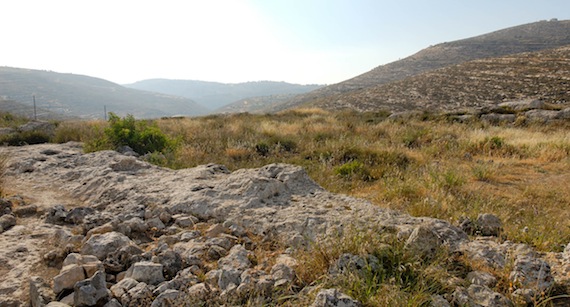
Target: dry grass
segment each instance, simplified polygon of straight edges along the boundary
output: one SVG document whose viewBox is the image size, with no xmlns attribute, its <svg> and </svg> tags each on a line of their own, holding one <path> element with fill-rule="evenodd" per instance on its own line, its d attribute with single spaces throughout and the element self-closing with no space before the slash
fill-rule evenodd
<svg viewBox="0 0 570 307">
<path fill-rule="evenodd" d="M 531 125 L 496 127 L 476 121 L 464 124 L 422 116 L 403 121 L 386 120 L 384 113 L 331 112 L 315 109 L 306 109 L 267 115 L 220 115 L 188 119 L 162 119 L 155 122 L 163 132 L 178 141 L 178 148 L 174 153 L 152 161 L 173 168 L 184 168 L 209 163 L 225 164 L 231 170 L 258 167 L 277 162 L 302 165 L 314 180 L 328 190 L 368 199 L 379 206 L 404 211 L 415 216 L 429 216 L 447 220 L 455 224 L 464 216 L 475 220 L 480 213 L 491 213 L 500 217 L 504 225 L 503 238 L 528 244 L 540 251 L 560 251 L 570 240 L 570 189 L 570 129 L 568 124 Z M 308 251 L 296 255 L 300 262 L 296 287 L 337 287 L 369 306 L 411 306 L 428 304 L 431 294 L 454 292 L 445 282 L 478 266 L 474 263 L 446 255 L 427 263 L 419 263 L 403 251 L 396 241 L 378 231 L 373 234 L 356 232 L 349 236 L 335 239 L 333 243 L 320 243 Z M 413 283 L 395 282 L 396 271 L 380 282 L 375 276 L 344 275 L 332 280 L 326 274 L 332 262 L 345 251 L 359 255 L 373 254 L 384 259 L 389 256 L 404 268 L 408 268 L 406 275 Z M 61 140 L 78 140 L 86 142 L 91 149 L 98 147 L 105 122 L 62 123 L 58 130 Z M 278 299 L 283 306 L 305 305 L 311 302 L 311 295 L 294 295 Z M 507 272 L 492 272 L 501 279 L 495 290 L 508 295 Z M 272 259 L 267 255 L 257 254 L 257 259 Z M 387 244 L 392 247 L 387 250 L 381 248 Z"/>
<path fill-rule="evenodd" d="M 570 241 L 569 204 L 570 137 L 568 125 L 492 126 L 476 121 L 468 124 L 452 123 L 422 115 L 415 119 L 395 121 L 386 120 L 384 113 L 331 112 L 318 109 L 302 109 L 270 115 L 218 115 L 188 119 L 162 119 L 155 122 L 161 130 L 178 141 L 179 146 L 174 154 L 153 161 L 172 168 L 184 168 L 213 162 L 226 165 L 231 170 L 255 167 L 277 162 L 297 164 L 305 167 L 311 177 L 328 190 L 366 198 L 383 207 L 405 211 L 416 216 L 430 216 L 454 222 L 465 216 L 475 218 L 480 212 L 497 214 L 505 223 L 505 235 L 509 239 L 530 244 L 542 251 L 558 251 L 562 245 Z M 88 150 L 97 149 L 106 122 L 64 122 L 59 125 L 56 137 L 57 142 L 73 140 L 86 142 Z M 521 233 L 526 226 L 530 231 Z"/>
</svg>

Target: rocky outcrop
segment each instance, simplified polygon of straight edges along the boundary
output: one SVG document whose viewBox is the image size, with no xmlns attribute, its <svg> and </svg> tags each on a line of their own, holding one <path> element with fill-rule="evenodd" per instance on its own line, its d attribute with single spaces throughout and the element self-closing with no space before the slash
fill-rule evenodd
<svg viewBox="0 0 570 307">
<path fill-rule="evenodd" d="M 393 231 L 405 250 L 427 262 L 443 250 L 461 255 L 493 270 L 509 268 L 507 264 L 514 263 L 510 279 L 518 292 L 534 295 L 551 289 L 555 276 L 545 260 L 525 245 L 499 241 L 503 223 L 495 216 L 482 214 L 473 224 L 474 234 L 483 236 L 470 239 L 462 229 L 442 220 L 415 217 L 377 207 L 363 200 L 327 192 L 310 179 L 301 167 L 282 164 L 274 164 L 256 169 L 248 169 L 231 172 L 221 165 L 212 164 L 176 171 L 160 168 L 113 151 L 83 154 L 78 143 L 10 148 L 11 159 L 7 172 L 13 179 L 33 184 L 40 189 L 62 189 L 73 197 L 75 203 L 56 204 L 44 210 L 43 223 L 53 230 L 47 235 L 51 243 L 50 249 L 42 256 L 45 263 L 59 270 L 48 289 L 38 278 L 30 281 L 29 298 L 41 304 L 56 298 L 62 303 L 86 306 L 160 306 L 170 304 L 207 301 L 230 305 L 252 297 L 267 297 L 290 290 L 297 280 L 298 262 L 288 253 L 277 255 L 270 261 L 261 262 L 253 251 L 260 242 L 278 242 L 291 250 L 305 248 L 314 242 L 351 229 L 376 227 Z M 434 298 L 457 304 L 509 304 L 509 300 L 491 290 L 498 280 L 484 271 L 474 271 L 458 278 L 464 287 L 457 288 L 453 296 Z M 374 255 L 343 254 L 329 269 L 329 275 L 380 270 L 380 260 Z M 314 306 L 361 306 L 358 302 L 334 289 L 327 289 L 315 294 Z M 17 224 L 5 233 L 10 234 L 21 226 Z M 4 209 L 11 215 L 10 205 Z"/>
</svg>

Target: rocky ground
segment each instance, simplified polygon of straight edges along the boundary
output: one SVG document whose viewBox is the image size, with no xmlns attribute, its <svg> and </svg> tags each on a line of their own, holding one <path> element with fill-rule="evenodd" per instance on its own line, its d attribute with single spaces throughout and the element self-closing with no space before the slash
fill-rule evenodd
<svg viewBox="0 0 570 307">
<path fill-rule="evenodd" d="M 495 216 L 482 214 L 477 221 L 465 221 L 457 226 L 432 218 L 418 218 L 379 208 L 363 200 L 327 192 L 310 179 L 301 167 L 282 164 L 274 164 L 259 168 L 230 172 L 223 166 L 213 164 L 175 171 L 150 165 L 127 154 L 110 151 L 83 154 L 80 143 L 67 143 L 1 148 L 10 158 L 5 176 L 5 186 L 10 195 L 1 202 L 0 233 L 0 306 L 9 306 L 125 306 L 234 305 L 255 299 L 267 302 L 276 294 L 287 294 L 295 280 L 298 263 L 292 251 L 305 248 L 311 242 L 341 233 L 347 229 L 381 227 L 393 229 L 408 248 L 427 258 L 440 246 L 478 262 L 485 267 L 509 271 L 514 293 L 513 300 L 491 290 L 498 278 L 487 272 L 475 271 L 461 277 L 464 281 L 451 296 L 433 296 L 433 305 L 500 306 L 529 301 L 559 285 L 570 285 L 570 246 L 562 253 L 541 254 L 524 245 L 497 239 L 502 224 Z M 312 306 L 360 306 L 359 302 L 334 289 L 300 289 L 296 294 L 313 297 Z M 267 242 L 278 242 L 282 247 L 273 254 L 262 258 L 254 250 Z M 346 254 L 337 261 L 336 267 L 352 267 L 363 260 L 359 256 Z"/>
</svg>

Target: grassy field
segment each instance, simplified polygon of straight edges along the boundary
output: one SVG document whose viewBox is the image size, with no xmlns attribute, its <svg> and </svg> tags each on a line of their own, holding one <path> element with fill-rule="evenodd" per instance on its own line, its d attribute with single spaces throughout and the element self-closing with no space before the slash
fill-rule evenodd
<svg viewBox="0 0 570 307">
<path fill-rule="evenodd" d="M 302 109 L 270 115 L 218 115 L 196 118 L 162 119 L 151 122 L 178 144 L 174 151 L 146 155 L 146 159 L 160 165 L 177 169 L 209 163 L 223 164 L 232 170 L 259 167 L 271 163 L 289 163 L 303 166 L 314 180 L 328 190 L 368 199 L 379 206 L 404 211 L 415 216 L 429 216 L 444 219 L 457 224 L 462 217 L 476 218 L 479 213 L 492 213 L 500 217 L 504 224 L 504 238 L 529 244 L 542 251 L 560 251 L 563 245 L 570 242 L 570 189 L 570 128 L 567 123 L 542 125 L 492 126 L 482 122 L 456 123 L 440 118 L 421 116 L 407 120 L 388 120 L 385 113 L 330 112 L 317 109 Z M 90 151 L 112 147 L 104 139 L 105 122 L 63 122 L 57 128 L 55 139 L 58 143 L 73 140 L 86 142 L 86 150 Z"/>
<path fill-rule="evenodd" d="M 404 211 L 414 216 L 429 216 L 447 220 L 456 225 L 464 218 L 476 219 L 480 213 L 491 213 L 500 217 L 505 227 L 500 239 L 526 243 L 543 252 L 560 252 L 570 240 L 570 126 L 568 122 L 545 124 L 528 124 L 519 119 L 515 125 L 494 126 L 475 120 L 468 123 L 453 122 L 444 117 L 423 114 L 404 120 L 387 119 L 387 113 L 330 112 L 317 109 L 302 109 L 269 115 L 218 115 L 196 118 L 177 118 L 137 122 L 138 128 L 164 132 L 172 145 L 162 152 L 146 154 L 143 158 L 153 163 L 176 169 L 211 163 L 224 164 L 231 170 L 259 167 L 271 163 L 289 163 L 303 166 L 314 180 L 328 190 L 367 199 L 381 207 Z M 432 293 L 452 293 L 455 288 L 440 282 L 473 269 L 478 265 L 461 258 L 455 259 L 444 253 L 428 262 L 420 262 L 404 250 L 393 234 L 356 230 L 350 236 L 314 246 L 313 250 L 301 252 L 295 256 L 300 262 L 296 286 L 300 289 L 310 285 L 338 287 L 368 306 L 415 306 L 429 303 Z M 109 122 L 59 122 L 53 142 L 85 141 L 85 151 L 91 151 L 114 148 L 108 133 Z M 367 276 L 347 275 L 330 280 L 326 273 L 330 263 L 346 252 L 375 255 L 385 266 L 382 275 Z M 275 298 L 285 305 L 310 304 L 306 297 L 294 292 L 285 298 Z M 500 279 L 494 290 L 509 296 L 508 272 L 493 272 Z M 547 296 L 541 298 L 543 303 L 549 301 Z"/>
</svg>

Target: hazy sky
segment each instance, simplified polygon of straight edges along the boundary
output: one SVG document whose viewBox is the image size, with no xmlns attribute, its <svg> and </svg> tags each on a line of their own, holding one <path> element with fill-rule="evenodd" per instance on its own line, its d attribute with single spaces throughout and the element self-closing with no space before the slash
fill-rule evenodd
<svg viewBox="0 0 570 307">
<path fill-rule="evenodd" d="M 227 82 L 270 80 L 297 83 L 336 83 L 368 71 L 377 66 L 405 57 L 433 44 L 465 38 L 504 28 L 551 18 L 570 19 L 570 0 L 472 0 L 468 1 L 448 0 L 244 0 L 17 0 L 1 0 L 0 5 L 0 66 L 40 69 L 93 76 L 119 83 L 127 83 L 150 78 L 186 79 Z"/>
</svg>

